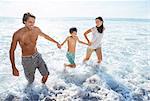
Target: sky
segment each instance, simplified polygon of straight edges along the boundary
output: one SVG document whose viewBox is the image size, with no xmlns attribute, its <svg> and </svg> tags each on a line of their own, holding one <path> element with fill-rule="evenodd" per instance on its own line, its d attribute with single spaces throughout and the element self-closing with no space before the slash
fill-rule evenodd
<svg viewBox="0 0 150 101">
<path fill-rule="evenodd" d="M 148 12 L 148 9 L 150 9 L 150 0 L 0 0 L 0 16 L 9 17 L 14 17 L 21 18 L 22 16 L 25 12 L 30 12 L 39 17 L 89 17 L 102 16 L 108 18 L 139 18 L 150 19 L 150 12 Z"/>
</svg>

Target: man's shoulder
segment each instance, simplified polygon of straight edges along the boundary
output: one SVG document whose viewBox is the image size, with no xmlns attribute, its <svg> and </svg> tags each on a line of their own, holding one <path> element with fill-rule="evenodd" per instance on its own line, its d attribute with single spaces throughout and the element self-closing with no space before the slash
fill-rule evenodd
<svg viewBox="0 0 150 101">
<path fill-rule="evenodd" d="M 36 26 L 33 27 L 35 28 L 33 29 L 40 30 L 40 28 Z"/>
<path fill-rule="evenodd" d="M 21 28 L 19 29 L 15 32 L 14 33 L 15 36 L 20 34 L 21 33 L 22 33 L 24 28 Z"/>
<path fill-rule="evenodd" d="M 25 27 L 23 27 L 19 29 L 14 33 L 21 33 L 25 31 Z"/>
<path fill-rule="evenodd" d="M 40 28 L 36 26 L 34 26 L 34 31 L 37 33 L 42 32 Z"/>
<path fill-rule="evenodd" d="M 15 32 L 14 32 L 13 36 L 17 38 L 18 37 L 19 38 L 22 34 L 23 33 L 25 32 L 25 27 L 23 27 L 19 29 Z"/>
<path fill-rule="evenodd" d="M 18 40 L 20 36 L 20 33 L 22 33 L 22 28 L 18 29 L 15 33 L 14 31 L 13 38 Z"/>
</svg>

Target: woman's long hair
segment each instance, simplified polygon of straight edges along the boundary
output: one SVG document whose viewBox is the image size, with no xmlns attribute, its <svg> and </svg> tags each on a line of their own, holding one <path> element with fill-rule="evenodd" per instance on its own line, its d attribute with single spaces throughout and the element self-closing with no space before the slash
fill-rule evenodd
<svg viewBox="0 0 150 101">
<path fill-rule="evenodd" d="M 103 33 L 104 29 L 104 26 L 102 22 L 102 25 L 99 27 L 96 26 L 97 29 L 99 33 Z M 98 17 L 94 20 L 99 19 L 101 21 L 103 21 L 103 18 L 102 17 Z"/>
</svg>

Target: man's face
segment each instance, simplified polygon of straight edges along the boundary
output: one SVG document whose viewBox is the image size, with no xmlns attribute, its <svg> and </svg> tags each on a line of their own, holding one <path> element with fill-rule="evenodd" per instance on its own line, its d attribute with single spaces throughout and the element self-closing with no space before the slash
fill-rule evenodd
<svg viewBox="0 0 150 101">
<path fill-rule="evenodd" d="M 33 28 L 35 23 L 35 19 L 33 17 L 29 17 L 27 20 L 26 22 L 25 20 L 25 26 L 30 29 L 32 29 Z"/>
</svg>

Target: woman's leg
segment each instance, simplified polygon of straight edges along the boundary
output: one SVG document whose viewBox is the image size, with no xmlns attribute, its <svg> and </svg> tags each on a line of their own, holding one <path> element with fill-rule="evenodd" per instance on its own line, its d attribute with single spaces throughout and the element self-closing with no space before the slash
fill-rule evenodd
<svg viewBox="0 0 150 101">
<path fill-rule="evenodd" d="M 98 59 L 98 63 L 101 63 L 102 59 L 102 52 L 101 48 L 97 48 L 99 49 L 96 49 L 96 54 Z"/>
<path fill-rule="evenodd" d="M 88 61 L 91 56 L 93 51 L 95 50 L 88 48 L 86 54 L 86 56 L 83 61 L 84 62 Z"/>
</svg>

